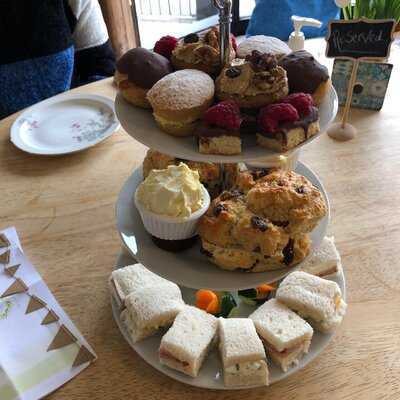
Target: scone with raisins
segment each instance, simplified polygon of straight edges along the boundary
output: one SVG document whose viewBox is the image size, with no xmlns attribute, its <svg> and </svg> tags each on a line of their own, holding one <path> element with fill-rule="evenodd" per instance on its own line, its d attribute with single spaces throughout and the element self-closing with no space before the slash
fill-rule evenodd
<svg viewBox="0 0 400 400">
<path fill-rule="evenodd" d="M 149 148 L 143 162 L 143 177 L 146 178 L 152 169 L 164 169 L 171 165 L 177 165 L 181 162 L 186 163 L 191 170 L 198 170 L 201 182 L 208 191 L 212 199 L 221 193 L 222 179 L 222 168 L 220 164 L 208 162 L 198 162 L 179 159 Z"/>
<path fill-rule="evenodd" d="M 292 171 L 276 170 L 257 180 L 252 188 L 247 192 L 246 201 L 247 206 L 252 212 L 269 220 L 275 225 L 280 226 L 291 236 L 301 235 L 311 232 L 317 225 L 327 212 L 327 207 L 324 199 L 321 193 L 307 178 Z"/>
<path fill-rule="evenodd" d="M 260 272 L 268 270 L 278 269 L 297 264 L 309 254 L 311 242 L 306 234 L 291 238 L 282 227 L 274 225 L 270 220 L 251 211 L 247 205 L 246 195 L 239 191 L 225 191 L 212 202 L 207 212 L 201 219 L 199 225 L 199 232 L 202 242 L 202 252 L 214 263 L 223 269 L 232 270 L 238 269 L 249 272 Z"/>
</svg>

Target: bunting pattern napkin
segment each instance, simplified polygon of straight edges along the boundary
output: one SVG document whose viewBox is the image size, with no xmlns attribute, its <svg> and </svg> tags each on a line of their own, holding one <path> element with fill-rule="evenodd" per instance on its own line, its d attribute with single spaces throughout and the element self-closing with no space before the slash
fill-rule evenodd
<svg viewBox="0 0 400 400">
<path fill-rule="evenodd" d="M 34 267 L 24 254 L 15 228 L 9 228 L 0 232 L 0 400 L 36 400 L 53 391 L 74 377 L 97 358 L 93 350 L 60 306 Z"/>
</svg>

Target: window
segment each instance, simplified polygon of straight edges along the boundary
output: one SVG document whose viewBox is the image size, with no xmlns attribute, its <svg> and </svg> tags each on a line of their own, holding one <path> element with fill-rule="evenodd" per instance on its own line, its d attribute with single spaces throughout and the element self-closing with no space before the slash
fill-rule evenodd
<svg viewBox="0 0 400 400">
<path fill-rule="evenodd" d="M 217 11 L 210 0 L 134 0 L 134 5 L 132 9 L 135 18 L 138 22 L 139 32 L 141 46 L 148 48 L 152 48 L 157 40 L 162 36 L 167 35 L 172 35 L 178 37 L 182 37 L 189 33 L 203 30 L 211 26 L 218 24 L 218 18 Z M 245 32 L 249 18 L 255 6 L 255 0 L 232 0 L 232 32 L 236 35 L 241 35 Z"/>
<path fill-rule="evenodd" d="M 255 0 L 233 0 L 232 19 L 232 33 L 237 36 L 244 35 L 247 28 L 248 22 L 255 6 Z"/>
</svg>

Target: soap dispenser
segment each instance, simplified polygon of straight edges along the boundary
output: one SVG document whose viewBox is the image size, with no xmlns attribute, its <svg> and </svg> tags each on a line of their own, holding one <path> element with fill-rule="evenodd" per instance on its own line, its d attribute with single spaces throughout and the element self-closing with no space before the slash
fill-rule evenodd
<svg viewBox="0 0 400 400">
<path fill-rule="evenodd" d="M 320 28 L 322 26 L 322 22 L 318 20 L 311 18 L 297 16 L 293 15 L 291 18 L 294 26 L 294 31 L 290 34 L 288 44 L 292 51 L 304 50 L 304 44 L 305 38 L 304 34 L 301 30 L 303 26 L 308 26 Z"/>
</svg>

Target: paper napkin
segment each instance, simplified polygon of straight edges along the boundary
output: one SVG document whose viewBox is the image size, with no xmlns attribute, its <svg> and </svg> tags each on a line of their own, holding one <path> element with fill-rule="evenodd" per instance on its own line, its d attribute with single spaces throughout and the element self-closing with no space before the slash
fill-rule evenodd
<svg viewBox="0 0 400 400">
<path fill-rule="evenodd" d="M 74 377 L 89 365 L 96 357 L 93 350 L 60 306 L 35 268 L 29 261 L 22 251 L 18 236 L 14 228 L 10 228 L 0 232 L 0 400 L 31 400 L 38 399 L 53 391 Z M 4 244 L 4 236 L 10 245 Z"/>
</svg>

